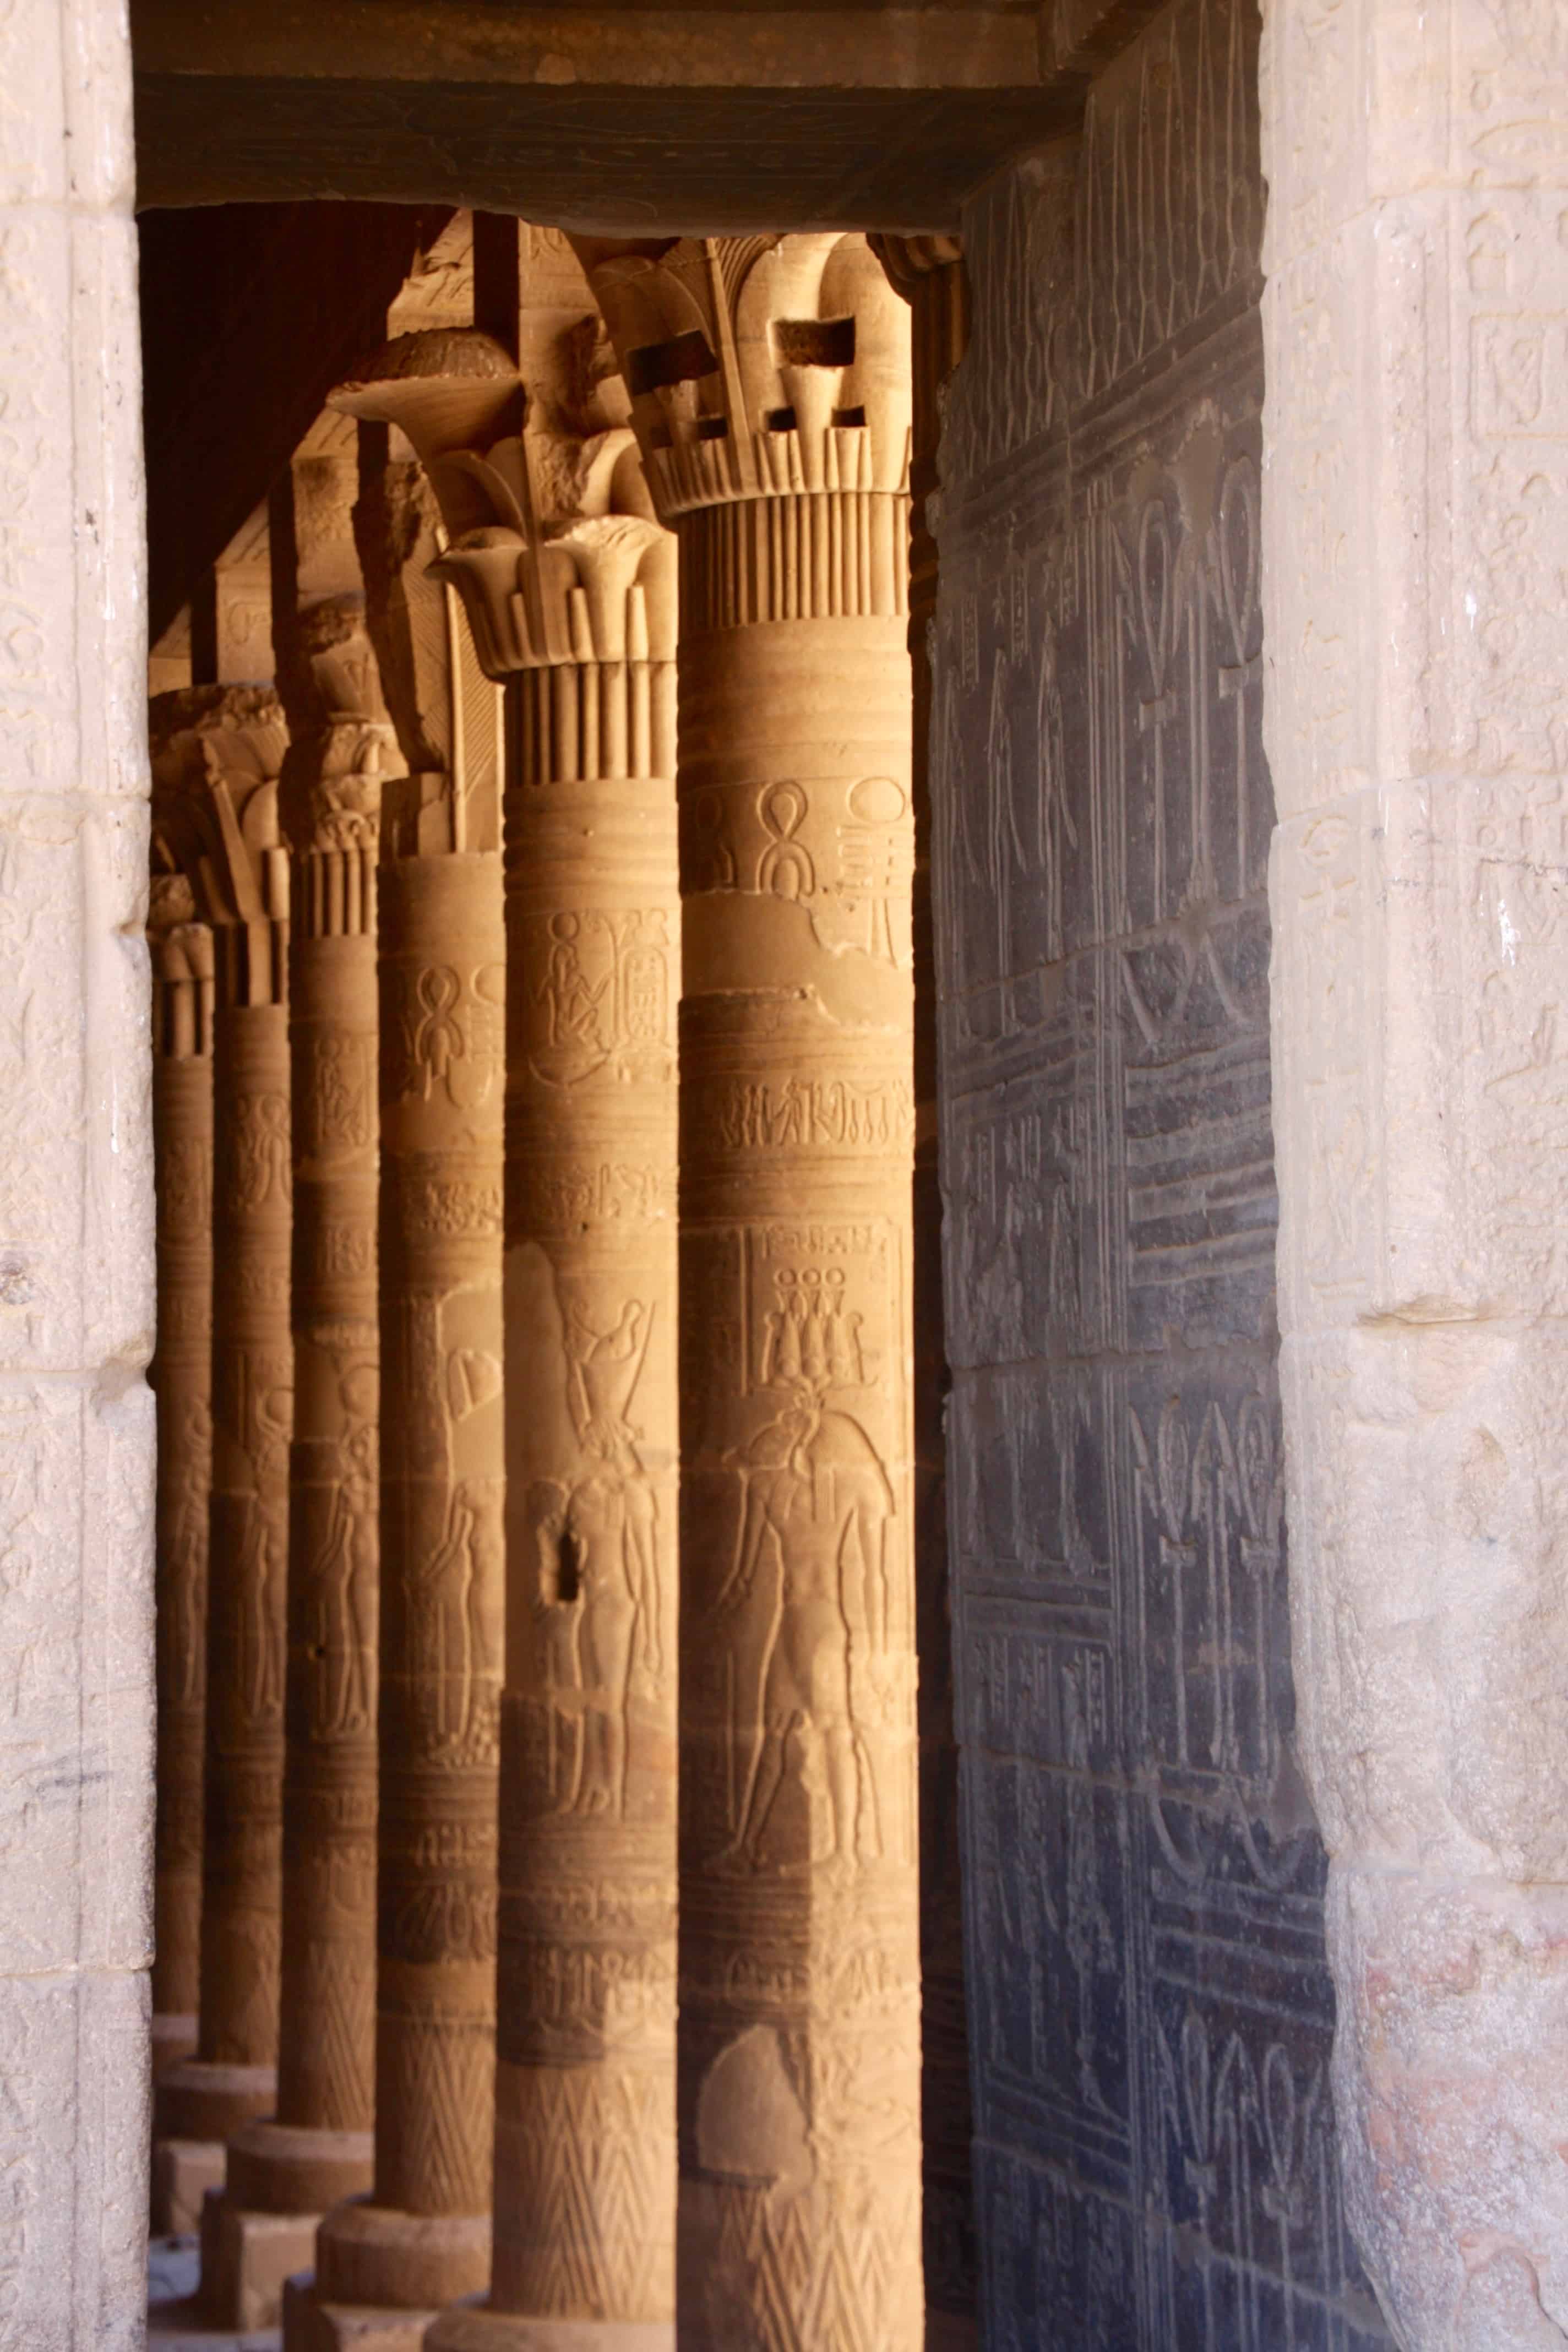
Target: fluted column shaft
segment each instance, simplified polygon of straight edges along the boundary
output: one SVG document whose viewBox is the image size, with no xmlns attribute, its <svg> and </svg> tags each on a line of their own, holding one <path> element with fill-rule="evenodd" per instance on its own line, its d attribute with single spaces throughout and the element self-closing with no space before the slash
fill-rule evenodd
<svg viewBox="0 0 1568 2352">
<path fill-rule="evenodd" d="M 194 2049 L 200 1972 L 203 1746 L 205 1733 L 206 1601 L 211 1464 L 214 943 L 207 926 L 186 922 L 155 940 L 153 950 L 153 1125 L 156 1193 L 157 1349 L 151 1372 L 157 1410 L 157 1625 L 158 1766 L 155 1846 L 153 2011 L 168 2039 L 177 2033 L 185 2052 Z"/>
</svg>

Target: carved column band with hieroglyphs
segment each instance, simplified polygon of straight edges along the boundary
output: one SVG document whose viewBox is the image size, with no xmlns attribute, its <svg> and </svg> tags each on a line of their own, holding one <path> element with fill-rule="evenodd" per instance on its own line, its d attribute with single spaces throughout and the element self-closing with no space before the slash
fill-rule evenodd
<svg viewBox="0 0 1568 2352">
<path fill-rule="evenodd" d="M 213 1201 L 212 1444 L 198 2056 L 167 2073 L 158 2086 L 155 2128 L 159 2139 L 219 2145 L 238 2124 L 272 2105 L 277 2041 L 285 1601 L 292 1361 L 288 1317 L 291 1208 L 289 1086 L 287 1027 L 288 866 L 278 835 L 277 782 L 286 743 L 282 709 L 268 688 L 196 688 L 168 698 L 169 738 L 155 756 L 155 830 L 172 865 L 196 877 L 198 911 L 211 923 L 216 950 L 213 1094 L 216 1156 Z"/>
<path fill-rule="evenodd" d="M 376 884 L 382 781 L 398 764 L 364 619 L 351 522 L 355 470 L 353 429 L 332 417 L 315 427 L 273 496 L 274 638 L 292 740 L 279 793 L 284 828 L 293 857 L 295 924 L 290 975 L 296 1211 L 292 1290 L 297 1398 L 291 1467 L 282 1959 L 278 2104 L 274 2119 L 247 2126 L 230 2145 L 219 2266 L 236 2286 L 229 2324 L 271 2325 L 280 2306 L 282 2216 L 296 2240 L 288 2268 L 309 2266 L 316 2216 L 371 2183 L 374 2085 L 379 1482 L 376 1233 L 378 1163 Z"/>
<path fill-rule="evenodd" d="M 504 951 L 500 844 L 500 692 L 482 676 L 454 593 L 428 572 L 440 545 L 437 504 L 419 467 L 387 428 L 403 397 L 431 391 L 378 354 L 331 404 L 362 417 L 355 533 L 365 585 L 367 624 L 408 775 L 389 785 L 383 810 L 380 885 L 381 1075 L 382 1584 L 374 2189 L 328 2212 L 317 2234 L 315 2282 L 285 2299 L 287 2352 L 330 2352 L 360 2340 L 371 2312 L 381 2352 L 416 2352 L 432 2313 L 488 2283 L 493 2125 L 496 1816 L 504 1591 L 501 1257 Z M 415 340 L 427 354 L 442 339 L 429 331 Z"/>
<path fill-rule="evenodd" d="M 214 956 L 211 928 L 196 920 L 195 890 L 186 873 L 153 870 L 148 928 L 153 985 L 153 1129 L 156 1192 L 157 1349 L 151 1372 L 158 1415 L 156 1591 L 158 1735 L 153 2040 L 155 2070 L 195 2053 L 199 1975 L 206 1595 L 211 1457 L 211 1378 Z"/>
<path fill-rule="evenodd" d="M 910 382 L 908 315 L 862 238 L 808 236 L 580 249 L 619 349 L 654 498 L 680 534 L 679 792 L 683 937 L 680 1171 L 682 1379 L 679 2331 L 683 2352 L 915 2352 L 922 2340 L 910 1373 L 911 979 L 910 687 L 906 646 Z"/>
<path fill-rule="evenodd" d="M 555 2343 L 668 2346 L 673 2306 L 676 1639 L 675 1002 L 679 938 L 674 829 L 674 544 L 647 514 L 634 442 L 594 348 L 603 335 L 570 253 L 556 241 L 521 333 L 531 413 L 521 435 L 497 415 L 460 450 L 456 415 L 402 415 L 427 462 L 454 537 L 440 570 L 461 589 L 486 669 L 510 680 L 506 817 L 508 963 L 507 1301 L 508 1654 L 502 1725 L 494 2262 L 488 2305 L 447 2313 L 426 2340 L 443 2347 Z M 467 365 L 500 348 L 474 338 Z"/>
</svg>

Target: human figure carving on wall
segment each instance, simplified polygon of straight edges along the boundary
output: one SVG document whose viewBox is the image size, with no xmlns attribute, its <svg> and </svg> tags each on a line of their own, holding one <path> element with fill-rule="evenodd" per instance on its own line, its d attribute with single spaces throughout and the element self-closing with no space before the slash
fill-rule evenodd
<svg viewBox="0 0 1568 2352">
<path fill-rule="evenodd" d="M 770 1819 L 792 1766 L 807 1799 L 811 1819 L 809 1861 L 837 1861 L 845 1867 L 879 1851 L 875 1787 L 855 1717 L 866 1696 L 857 1692 L 853 1662 L 858 1635 L 871 1659 L 886 1645 L 887 1599 L 883 1539 L 895 1503 L 885 1471 L 866 1433 L 850 1415 L 827 1406 L 807 1380 L 795 1380 L 778 1414 L 752 1440 L 741 1470 L 745 1501 L 734 1562 L 719 1599 L 720 1610 L 750 1610 L 755 1624 L 753 1689 L 739 1695 L 731 1727 L 732 1759 L 739 1784 L 735 1836 L 725 1859 L 763 1862 Z"/>
</svg>

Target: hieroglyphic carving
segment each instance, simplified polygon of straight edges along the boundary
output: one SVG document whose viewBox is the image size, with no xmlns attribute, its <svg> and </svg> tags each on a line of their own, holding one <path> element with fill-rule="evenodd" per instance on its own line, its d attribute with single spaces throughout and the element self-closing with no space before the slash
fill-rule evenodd
<svg viewBox="0 0 1568 2352">
<path fill-rule="evenodd" d="M 354 530 L 381 680 L 408 774 L 388 778 L 383 802 L 378 901 L 380 923 L 381 1387 L 378 1889 L 375 1948 L 375 2126 L 373 2193 L 327 2213 L 318 2233 L 312 2305 L 366 2305 L 407 2315 L 400 2325 L 416 2343 L 428 2310 L 480 2287 L 488 2274 L 496 1930 L 496 1811 L 503 1586 L 500 1252 L 504 980 L 500 837 L 500 692 L 483 677 L 453 592 L 429 572 L 443 541 L 438 513 L 421 467 L 387 436 L 375 373 L 331 402 L 362 417 Z M 455 325 L 471 310 L 469 225 L 438 287 Z M 405 300 L 390 320 L 443 341 Z"/>
<path fill-rule="evenodd" d="M 1187 0 L 1132 41 L 1092 90 L 1082 147 L 1061 169 L 1001 173 L 964 222 L 984 327 L 954 384 L 958 432 L 944 447 L 934 777 L 948 1255 L 951 1501 L 975 2105 L 975 2183 L 990 2334 L 998 2344 L 1226 2347 L 1321 2338 L 1363 2350 L 1385 2341 L 1349 2242 L 1336 2177 L 1328 2075 L 1334 2004 L 1322 1943 L 1323 1855 L 1294 1759 L 1274 1307 L 1274 1173 L 1268 1109 L 1267 856 L 1273 814 L 1261 749 L 1256 236 L 1260 215 L 1246 15 Z M 1020 257 L 1031 248 L 1078 253 L 1079 343 L 1055 337 L 1052 411 L 987 440 L 977 358 L 1039 300 Z M 1328 1036 L 1323 1114 L 1349 1121 L 1353 991 L 1335 994 L 1345 844 L 1326 832 L 1305 866 L 1325 975 L 1302 1018 Z"/>
<path fill-rule="evenodd" d="M 292 1082 L 294 1427 L 290 1460 L 282 1942 L 278 2101 L 273 2120 L 247 2126 L 230 2145 L 226 2198 L 231 2209 L 307 2213 L 369 2184 L 374 2085 L 374 1822 L 379 1491 L 375 1231 L 377 1195 L 376 869 L 383 776 L 398 767 L 364 622 L 348 518 L 354 469 L 352 431 L 329 417 L 313 428 L 270 499 L 275 565 L 274 639 L 291 739 L 279 786 L 280 816 L 293 862 L 289 1039 Z"/>
<path fill-rule="evenodd" d="M 292 1218 L 286 982 L 289 880 L 277 819 L 278 778 L 287 741 L 281 708 L 268 688 L 195 688 L 154 700 L 154 856 L 167 870 L 191 877 L 194 908 L 210 927 L 214 950 L 213 1092 L 210 1559 L 216 1569 L 207 1595 L 202 1927 L 198 2058 L 166 2075 L 159 2092 L 158 2131 L 211 2140 L 270 2104 L 277 2039 L 289 1447 L 292 1416 L 292 1360 L 289 1323 L 289 1256 Z M 204 1183 L 199 1152 L 166 1197 L 165 1217 L 199 1213 Z M 189 1003 L 176 1003 L 174 1038 L 191 1044 L 202 982 Z"/>
<path fill-rule="evenodd" d="M 907 323 L 864 240 L 804 237 L 685 240 L 657 255 L 581 245 L 618 344 L 655 498 L 681 532 L 682 1087 L 681 1874 L 679 2303 L 682 2343 L 836 2352 L 921 2341 L 909 1206 L 911 1145 L 910 682 L 904 635 L 910 395 Z M 847 484 L 869 509 L 861 542 L 836 530 L 834 499 Z"/>
<path fill-rule="evenodd" d="M 509 681 L 506 833 L 508 964 L 507 1322 L 508 1682 L 503 1697 L 494 2265 L 482 2330 L 500 2343 L 535 2319 L 668 2320 L 672 2311 L 675 1632 L 675 1008 L 679 959 L 673 782 L 674 546 L 651 520 L 613 376 L 579 364 L 601 334 L 581 278 L 554 344 L 522 333 L 531 412 L 523 432 L 499 431 L 518 377 L 488 379 L 496 411 L 481 438 L 408 346 L 383 356 L 396 413 L 425 458 L 454 537 L 437 570 L 459 587 L 487 669 Z M 476 338 L 466 376 L 450 352 L 452 390 L 481 407 L 487 346 Z M 457 2313 L 429 2340 L 479 2324 Z"/>
<path fill-rule="evenodd" d="M 199 1987 L 207 1564 L 212 1454 L 211 1435 L 214 957 L 211 927 L 196 921 L 195 891 L 185 873 L 153 872 L 148 929 L 153 968 L 153 1124 L 157 1220 L 158 1344 L 150 1376 L 157 1401 L 157 1683 L 159 1764 L 154 1855 L 155 1947 L 153 1994 L 155 2016 L 184 2021 L 186 2046 L 194 2031 Z"/>
</svg>

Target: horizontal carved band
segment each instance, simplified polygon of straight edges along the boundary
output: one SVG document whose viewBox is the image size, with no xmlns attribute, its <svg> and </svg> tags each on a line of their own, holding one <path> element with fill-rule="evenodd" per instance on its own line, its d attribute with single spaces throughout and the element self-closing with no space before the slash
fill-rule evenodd
<svg viewBox="0 0 1568 2352">
<path fill-rule="evenodd" d="M 907 616 L 910 500 L 904 494 L 826 490 L 750 499 L 693 512 L 682 517 L 681 634 L 795 619 L 867 616 Z"/>
</svg>

